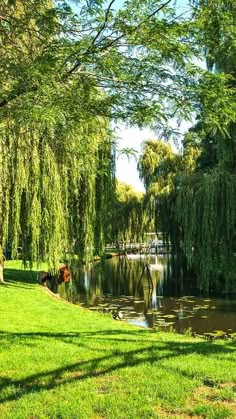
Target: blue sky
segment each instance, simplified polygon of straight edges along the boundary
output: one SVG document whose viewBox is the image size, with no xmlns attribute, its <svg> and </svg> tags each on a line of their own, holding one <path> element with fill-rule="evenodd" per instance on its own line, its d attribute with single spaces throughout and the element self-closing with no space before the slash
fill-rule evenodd
<svg viewBox="0 0 236 419">
<path fill-rule="evenodd" d="M 124 125 L 120 124 L 115 127 L 116 132 L 119 139 L 118 144 L 118 148 L 125 148 L 129 147 L 137 150 L 138 154 L 137 156 L 140 155 L 143 141 L 150 139 L 159 139 L 154 132 L 150 129 L 146 128 L 142 130 L 138 128 L 131 127 L 127 127 Z M 117 159 L 116 166 L 116 175 L 117 179 L 123 182 L 131 184 L 135 190 L 140 191 L 144 191 L 145 189 L 143 184 L 139 178 L 137 167 L 137 163 L 133 157 L 129 161 L 126 156 L 121 156 Z M 180 129 L 182 133 L 186 132 L 192 124 L 184 122 L 181 125 Z"/>
<path fill-rule="evenodd" d="M 141 151 L 142 142 L 147 139 L 156 139 L 154 132 L 149 129 L 145 129 L 141 130 L 133 127 L 127 128 L 123 125 L 119 125 L 116 127 L 116 131 L 119 138 L 118 147 L 121 148 L 125 148 L 129 147 L 134 149 L 138 151 L 139 156 Z M 117 179 L 123 182 L 131 184 L 135 190 L 140 191 L 144 191 L 144 184 L 140 181 L 137 169 L 137 164 L 134 158 L 128 160 L 126 156 L 120 156 L 117 160 L 116 166 L 117 170 L 116 175 Z"/>
</svg>

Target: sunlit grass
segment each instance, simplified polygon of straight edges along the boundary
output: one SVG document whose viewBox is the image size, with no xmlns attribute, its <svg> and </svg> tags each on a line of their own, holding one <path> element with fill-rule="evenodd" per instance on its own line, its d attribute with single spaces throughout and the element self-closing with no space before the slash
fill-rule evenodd
<svg viewBox="0 0 236 419">
<path fill-rule="evenodd" d="M 96 313 L 57 299 L 48 294 L 45 289 L 37 284 L 37 271 L 23 271 L 21 262 L 7 262 L 5 271 L 6 285 L 0 286 L 1 343 L 0 364 L 0 418 L 7 418 L 131 418 L 176 418 L 191 415 L 209 418 L 236 418 L 235 398 L 236 356 L 234 341 L 222 341 L 210 342 L 181 335 L 160 333 L 131 326 L 123 322 L 112 320 L 109 316 Z"/>
</svg>

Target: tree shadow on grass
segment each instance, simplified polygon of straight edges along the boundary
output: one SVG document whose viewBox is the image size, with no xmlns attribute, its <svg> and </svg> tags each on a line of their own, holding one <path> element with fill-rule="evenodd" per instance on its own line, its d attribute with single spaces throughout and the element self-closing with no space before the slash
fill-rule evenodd
<svg viewBox="0 0 236 419">
<path fill-rule="evenodd" d="M 35 393 L 56 388 L 56 387 L 88 379 L 101 377 L 116 372 L 120 372 L 124 369 L 130 367 L 134 368 L 143 365 L 149 365 L 180 377 L 182 376 L 191 380 L 196 378 L 196 372 L 192 368 L 188 370 L 182 366 L 185 357 L 189 355 L 200 355 L 204 358 L 196 361 L 199 365 L 203 362 L 207 362 L 208 356 L 215 359 L 216 365 L 220 368 L 223 355 L 228 355 L 235 353 L 235 343 L 231 342 L 227 345 L 198 341 L 194 342 L 190 341 L 160 341 L 157 336 L 156 340 L 145 341 L 141 338 L 143 331 L 136 331 L 106 330 L 101 332 L 63 333 L 1 333 L 1 337 L 4 338 L 8 345 L 12 345 L 17 338 L 21 338 L 21 343 L 26 346 L 28 340 L 32 345 L 32 340 L 38 340 L 45 341 L 45 348 L 51 348 L 46 344 L 50 343 L 50 339 L 62 341 L 74 345 L 76 349 L 79 348 L 87 352 L 88 359 L 72 363 L 49 370 L 29 375 L 21 379 L 13 379 L 5 376 L 1 378 L 0 389 L 0 401 L 3 402 L 17 400 L 29 393 Z M 103 354 L 97 355 L 99 348 L 94 348 L 94 343 L 96 340 L 101 342 L 102 338 L 102 348 Z M 207 378 L 201 370 L 198 375 L 198 379 L 205 383 Z M 124 334 L 132 336 L 135 334 L 136 339 L 120 339 L 119 336 Z M 111 340 L 117 343 L 117 347 L 110 347 Z M 171 360 L 177 361 L 166 366 L 165 361 Z M 6 387 L 11 394 L 3 394 Z M 105 341 L 109 341 L 107 349 L 104 346 Z M 92 353 L 95 349 L 96 353 Z"/>
<path fill-rule="evenodd" d="M 41 339 L 47 339 L 45 340 L 56 339 L 60 341 L 60 342 L 69 343 L 73 345 L 81 345 L 81 339 L 91 341 L 103 342 L 112 343 L 120 343 L 137 345 L 140 344 L 144 345 L 148 343 L 152 343 L 158 345 L 158 349 L 166 345 L 166 341 L 159 340 L 159 335 L 157 331 L 153 332 L 153 339 L 149 337 L 152 336 L 152 331 L 146 330 L 128 330 L 116 329 L 118 330 L 106 329 L 108 330 L 85 332 L 70 332 L 66 333 L 42 332 L 27 332 L 23 333 L 19 332 L 4 332 L 0 331 L 0 338 L 3 339 L 3 338 L 7 339 L 7 344 L 10 345 L 15 342 L 20 340 L 24 342 L 24 346 L 27 346 L 27 340 L 30 340 L 30 343 L 35 340 L 36 342 Z M 186 345 L 192 349 L 195 354 L 197 353 L 205 356 L 215 354 L 230 354 L 230 352 L 235 353 L 236 347 L 236 340 L 229 340 L 222 345 L 215 342 L 211 342 L 196 339 L 195 343 L 191 341 L 187 342 L 181 340 L 172 342 L 173 348 L 178 349 L 183 353 L 182 347 Z"/>
<path fill-rule="evenodd" d="M 216 361 L 216 365 L 220 368 L 221 359 L 224 355 L 228 357 L 236 351 L 235 342 L 228 342 L 223 344 L 201 341 L 165 339 L 161 341 L 158 337 L 158 333 L 134 328 L 130 330 L 118 328 L 115 330 L 110 329 L 95 331 L 86 330 L 81 332 L 60 333 L 48 332 L 9 333 L 5 332 L 0 333 L 0 337 L 3 343 L 2 348 L 14 347 L 15 342 L 23 347 L 44 347 L 48 350 L 56 347 L 50 346 L 51 340 L 62 342 L 68 345 L 74 345 L 76 352 L 79 348 L 84 351 L 88 351 L 88 359 L 76 362 L 72 362 L 62 366 L 60 356 L 58 360 L 58 367 L 50 370 L 41 371 L 34 374 L 29 374 L 21 379 L 16 379 L 5 376 L 1 376 L 0 387 L 0 401 L 4 402 L 17 400 L 26 395 L 56 388 L 68 384 L 94 378 L 95 379 L 107 375 L 120 372 L 126 368 L 132 367 L 133 371 L 141 365 L 150 365 L 177 376 L 186 378 L 190 380 L 196 378 L 194 370 L 182 368 L 182 360 L 193 354 L 201 355 L 200 363 L 207 360 L 208 356 Z M 27 285 L 35 284 L 38 272 L 25 270 L 11 269 L 5 268 L 5 276 L 8 286 L 17 286 L 28 288 Z M 198 378 L 204 383 L 206 379 L 203 372 L 199 372 Z M 168 360 L 177 361 L 166 366 Z M 39 364 L 44 361 L 39 360 Z"/>
<path fill-rule="evenodd" d="M 23 270 L 17 269 L 5 268 L 4 271 L 4 280 L 6 281 L 6 285 L 8 285 L 15 286 L 23 288 L 25 286 L 21 284 L 36 284 L 39 272 L 40 271 L 34 270 Z"/>
</svg>

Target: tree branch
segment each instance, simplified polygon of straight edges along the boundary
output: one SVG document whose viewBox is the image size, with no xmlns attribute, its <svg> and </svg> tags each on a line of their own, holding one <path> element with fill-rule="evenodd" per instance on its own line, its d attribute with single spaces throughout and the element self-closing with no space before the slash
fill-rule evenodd
<svg viewBox="0 0 236 419">
<path fill-rule="evenodd" d="M 102 26 L 92 41 L 91 44 L 94 45 L 96 41 L 99 37 L 106 27 L 106 24 L 108 20 L 110 12 L 112 6 L 115 1 L 116 0 L 112 0 L 109 5 L 106 11 L 105 16 L 104 22 Z"/>
<path fill-rule="evenodd" d="M 134 33 L 135 32 L 149 20 L 156 14 L 169 4 L 172 0 L 168 0 L 160 6 L 147 16 L 147 18 L 142 21 L 137 25 L 133 28 L 132 28 L 130 33 Z M 105 50 L 108 49 L 115 44 L 121 39 L 123 38 L 124 34 L 123 32 L 122 34 L 117 37 L 104 46 L 99 49 L 100 52 Z M 81 61 L 77 61 L 73 67 L 66 73 L 65 78 L 69 77 L 72 74 L 80 67 L 81 63 Z M 96 48 L 93 41 L 92 42 L 89 48 L 82 55 L 86 55 L 90 53 L 90 52 L 94 52 L 94 48 Z M 98 38 L 97 34 L 94 39 Z M 114 2 L 115 1 L 112 1 L 109 6 Z M 102 41 L 104 41 L 105 37 Z"/>
<path fill-rule="evenodd" d="M 87 49 L 81 56 L 80 61 L 77 61 L 73 67 L 65 74 L 62 80 L 65 81 L 76 71 L 81 67 L 81 59 L 85 56 L 89 54 L 93 53 L 97 50 L 100 52 L 104 51 L 110 48 L 120 40 L 125 34 L 123 33 L 115 38 L 105 45 L 99 48 L 95 44 L 100 35 L 104 30 L 106 26 L 111 8 L 115 0 L 112 0 L 107 8 L 105 16 L 105 20 L 102 26 L 92 41 L 91 45 Z M 21 96 L 25 94 L 34 92 L 38 90 L 38 86 L 33 86 L 29 89 L 21 89 L 20 91 L 11 93 L 8 98 L 5 99 L 0 102 L 0 109 L 6 106 L 14 100 Z M 134 33 L 157 13 L 169 4 L 172 0 L 168 0 L 160 6 L 150 14 L 146 18 L 137 25 L 131 29 L 130 33 Z M 125 83 L 125 81 L 120 81 L 121 83 Z M 105 37 L 100 41 L 104 41 Z M 3 18 L 1 15 L 0 19 Z"/>
<path fill-rule="evenodd" d="M 19 92 L 13 93 L 7 98 L 1 101 L 0 104 L 0 108 L 2 108 L 7 105 L 14 100 L 23 95 L 23 94 L 30 93 L 34 92 L 38 90 L 38 86 L 32 86 L 31 90 L 23 89 Z"/>
</svg>

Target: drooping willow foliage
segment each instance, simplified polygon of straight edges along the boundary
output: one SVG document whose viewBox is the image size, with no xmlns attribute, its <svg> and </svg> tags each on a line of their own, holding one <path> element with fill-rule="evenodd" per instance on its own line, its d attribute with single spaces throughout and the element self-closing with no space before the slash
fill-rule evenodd
<svg viewBox="0 0 236 419">
<path fill-rule="evenodd" d="M 234 162 L 236 153 L 235 144 L 235 140 L 232 134 L 233 124 L 230 129 L 231 136 L 227 138 L 222 136 L 218 139 L 214 138 L 214 143 L 207 143 L 203 144 L 202 152 L 197 163 L 197 168 L 191 176 L 182 175 L 179 180 L 174 209 L 176 223 L 181 227 L 181 246 L 189 265 L 195 269 L 198 274 L 199 283 L 202 288 L 208 289 L 212 289 L 216 286 L 220 289 L 220 282 L 226 286 L 226 290 L 231 291 L 235 277 L 233 273 L 235 269 L 236 231 L 236 185 L 235 166 Z M 216 161 L 215 166 L 210 158 L 209 163 L 209 167 L 207 167 L 205 154 L 207 156 L 210 150 L 214 149 L 216 144 Z"/>
<path fill-rule="evenodd" d="M 173 217 L 174 217 L 173 207 L 176 197 L 176 184 L 179 177 L 183 170 L 187 173 L 191 173 L 195 166 L 196 158 L 199 153 L 197 149 L 188 143 L 182 156 L 174 153 L 170 145 L 161 141 L 153 140 L 148 140 L 144 142 L 143 153 L 139 160 L 138 167 L 141 179 L 143 179 L 146 189 L 146 199 L 150 215 L 154 218 L 156 232 L 163 232 L 163 240 L 167 242 L 171 239 L 173 245 L 177 245 L 174 237 L 176 234 Z"/>
<path fill-rule="evenodd" d="M 117 181 L 116 186 L 115 197 L 111 215 L 111 241 L 115 242 L 120 241 L 124 243 L 132 242 L 135 243 L 145 242 L 147 238 L 145 234 L 153 230 L 153 223 L 150 219 L 148 213 L 144 195 L 142 192 L 136 192 L 130 185 Z"/>
<path fill-rule="evenodd" d="M 206 289 L 213 288 L 219 279 L 225 280 L 226 289 L 229 290 L 232 284 L 235 259 L 234 255 L 236 242 L 236 207 L 235 203 L 236 193 L 236 175 L 218 169 L 205 176 L 197 174 L 191 177 L 182 178 L 181 188 L 178 193 L 177 201 L 175 209 L 178 222 L 181 227 L 182 231 L 181 239 L 184 253 L 188 259 L 189 266 L 193 266 L 199 275 L 199 284 Z"/>
<path fill-rule="evenodd" d="M 4 76 L 0 96 L 0 261 L 1 265 L 3 252 L 16 258 L 18 246 L 22 247 L 24 263 L 47 261 L 51 268 L 56 268 L 59 260 L 72 259 L 75 254 L 79 261 L 90 258 L 94 252 L 100 252 L 106 240 L 108 218 L 104 215 L 110 210 L 114 188 L 114 149 L 108 118 L 98 111 L 106 101 L 106 97 L 95 83 L 81 76 L 74 79 L 63 79 L 56 69 L 56 64 L 60 67 L 63 59 L 60 55 L 63 47 L 69 44 L 69 38 L 62 40 L 63 18 L 62 11 L 53 8 L 54 2 L 46 0 L 39 5 L 33 0 L 26 3 L 19 0 L 11 2 L 5 0 L 0 4 L 1 20 L 0 45 L 1 69 Z M 15 40 L 11 37 L 15 32 Z"/>
<path fill-rule="evenodd" d="M 189 263 L 198 273 L 199 283 L 202 288 L 211 289 L 215 287 L 220 288 L 220 284 L 226 287 L 226 291 L 231 291 L 235 280 L 234 272 L 235 268 L 236 222 L 236 179 L 235 175 L 236 163 L 236 112 L 232 112 L 229 119 L 220 123 L 209 118 L 205 110 L 207 105 L 203 96 L 202 113 L 198 116 L 200 123 L 193 130 L 201 139 L 201 154 L 197 163 L 197 169 L 191 177 L 182 176 L 178 192 L 175 210 L 177 220 L 181 227 L 182 237 L 182 247 Z M 235 103 L 235 78 L 236 50 L 235 46 L 236 8 L 235 2 L 230 0 L 226 2 L 220 0 L 216 2 L 200 1 L 196 7 L 195 12 L 198 22 L 209 69 L 229 78 L 228 85 L 232 90 L 231 105 Z M 227 108 L 227 102 L 222 101 L 222 114 L 225 107 Z"/>
<path fill-rule="evenodd" d="M 204 149 L 199 149 L 199 141 L 196 145 L 196 138 L 194 133 L 195 144 L 191 144 L 192 132 L 186 136 L 185 146 L 183 155 L 177 155 L 170 151 L 170 147 L 163 143 L 152 141 L 147 141 L 139 164 L 139 168 L 142 178 L 147 181 L 147 198 L 155 221 L 156 231 L 162 231 L 164 240 L 170 240 L 175 260 L 179 264 L 187 265 L 197 273 L 199 286 L 206 290 L 217 288 L 219 290 L 224 288 L 229 291 L 232 287 L 234 279 L 236 240 L 236 177 L 230 166 L 226 167 L 218 163 L 215 167 L 207 170 L 205 166 Z M 150 161 L 150 153 L 156 155 Z M 204 161 L 204 171 L 201 165 Z M 166 153 L 162 153 L 165 148 Z"/>
<path fill-rule="evenodd" d="M 113 148 L 107 121 L 100 119 L 87 120 L 76 126 L 69 132 L 57 126 L 27 125 L 20 127 L 13 121 L 1 126 L 0 142 L 1 166 L 1 204 L 0 208 L 2 223 L 1 242 L 3 249 L 10 248 L 14 258 L 17 254 L 17 246 L 23 246 L 23 259 L 32 262 L 40 260 L 46 260 L 53 266 L 64 254 L 77 253 L 81 259 L 94 253 L 94 246 L 98 252 L 104 246 L 107 203 L 112 193 L 113 177 Z"/>
</svg>

